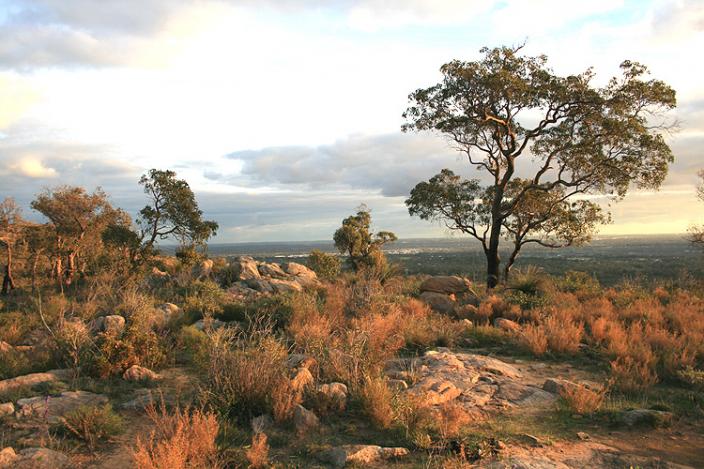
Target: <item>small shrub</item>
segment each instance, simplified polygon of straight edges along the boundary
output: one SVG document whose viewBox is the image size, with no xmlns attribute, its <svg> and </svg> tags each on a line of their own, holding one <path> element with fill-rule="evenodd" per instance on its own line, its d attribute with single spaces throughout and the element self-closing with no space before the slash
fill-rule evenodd
<svg viewBox="0 0 704 469">
<path fill-rule="evenodd" d="M 532 324 L 527 324 L 520 330 L 519 341 L 524 347 L 534 355 L 540 356 L 546 353 L 548 349 L 548 338 L 544 329 L 540 325 Z"/>
<path fill-rule="evenodd" d="M 582 415 L 592 414 L 598 410 L 602 405 L 604 401 L 606 390 L 597 392 L 580 385 L 574 386 L 566 386 L 561 390 L 560 395 L 570 410 L 575 413 Z"/>
<path fill-rule="evenodd" d="M 456 402 L 447 402 L 438 409 L 436 424 L 439 435 L 443 439 L 453 438 L 459 436 L 461 430 L 471 422 L 472 418 L 464 408 Z"/>
<path fill-rule="evenodd" d="M 617 388 L 622 391 L 633 393 L 642 391 L 650 387 L 658 382 L 658 377 L 653 368 L 647 361 L 639 361 L 627 356 L 625 357 L 620 357 L 616 360 L 611 362 L 611 373 Z"/>
<path fill-rule="evenodd" d="M 375 378 L 367 378 L 361 388 L 359 396 L 363 411 L 367 415 L 374 426 L 380 429 L 386 429 L 390 428 L 394 420 L 393 398 L 394 396 L 385 379 L 381 377 Z"/>
<path fill-rule="evenodd" d="M 266 434 L 262 433 L 255 433 L 252 438 L 252 442 L 250 447 L 246 452 L 246 458 L 250 465 L 250 468 L 255 469 L 260 469 L 269 467 L 269 447 Z"/>
<path fill-rule="evenodd" d="M 572 354 L 577 353 L 584 331 L 583 323 L 578 323 L 571 318 L 571 311 L 564 309 L 553 309 L 548 312 L 548 316 L 544 319 L 543 324 L 547 337 L 549 349 L 554 352 Z"/>
<path fill-rule="evenodd" d="M 182 327 L 176 339 L 176 348 L 178 352 L 177 357 L 179 361 L 192 365 L 206 366 L 208 358 L 209 339 L 206 333 L 191 326 Z"/>
<path fill-rule="evenodd" d="M 309 255 L 307 262 L 308 266 L 321 278 L 327 280 L 331 280 L 338 276 L 341 270 L 341 262 L 339 257 L 334 255 L 325 253 L 319 250 L 312 250 Z"/>
<path fill-rule="evenodd" d="M 214 414 L 198 410 L 192 412 L 188 409 L 183 410 L 177 409 L 172 413 L 168 413 L 163 402 L 160 407 L 153 405 L 147 408 L 147 414 L 155 427 L 147 440 L 143 441 L 138 437 L 135 448 L 131 451 L 137 469 L 185 469 L 198 468 L 218 469 L 224 467 L 218 455 L 216 440 L 219 429 L 219 424 Z"/>
<path fill-rule="evenodd" d="M 72 436 L 84 442 L 92 452 L 95 448 L 96 444 L 100 441 L 107 440 L 123 432 L 124 428 L 124 421 L 119 415 L 115 413 L 110 405 L 107 404 L 103 406 L 82 406 L 75 410 L 63 416 L 62 426 L 63 432 Z"/>
</svg>

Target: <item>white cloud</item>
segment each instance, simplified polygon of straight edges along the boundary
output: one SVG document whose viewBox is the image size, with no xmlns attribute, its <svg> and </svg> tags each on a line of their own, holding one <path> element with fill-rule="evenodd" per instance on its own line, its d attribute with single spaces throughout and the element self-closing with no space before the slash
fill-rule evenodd
<svg viewBox="0 0 704 469">
<path fill-rule="evenodd" d="M 31 178 L 42 179 L 49 179 L 54 178 L 58 175 L 56 170 L 53 168 L 45 166 L 43 162 L 38 158 L 29 156 L 30 157 L 22 157 L 19 162 L 9 165 L 9 169 L 12 171 L 16 171 L 21 175 Z"/>
</svg>

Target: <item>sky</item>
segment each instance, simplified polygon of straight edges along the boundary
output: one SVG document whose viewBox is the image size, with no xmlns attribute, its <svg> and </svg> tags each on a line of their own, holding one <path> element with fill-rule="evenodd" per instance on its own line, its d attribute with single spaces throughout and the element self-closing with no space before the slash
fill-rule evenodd
<svg viewBox="0 0 704 469">
<path fill-rule="evenodd" d="M 631 191 L 625 200 L 611 206 L 614 223 L 599 229 L 603 235 L 679 233 L 704 220 L 704 205 L 695 199 L 696 172 L 704 166 L 704 60 L 704 0 L 592 0 L 588 2 L 557 0 L 242 0 L 0 0 L 0 199 L 11 195 L 24 207 L 27 218 L 38 219 L 28 204 L 40 190 L 66 184 L 104 188 L 114 204 L 134 214 L 147 202 L 136 181 L 148 168 L 171 169 L 190 183 L 206 216 L 221 224 L 215 242 L 281 241 L 330 239 L 343 218 L 363 202 L 372 209 L 375 228 L 394 231 L 402 238 L 450 236 L 440 225 L 409 217 L 404 201 L 415 184 L 448 167 L 468 177 L 476 175 L 441 136 L 429 133 L 404 135 L 400 130 L 410 91 L 439 82 L 441 65 L 453 59 L 478 60 L 480 47 L 525 44 L 526 55 L 546 54 L 556 74 L 575 74 L 594 66 L 597 85 L 617 73 L 624 58 L 647 64 L 653 77 L 664 80 L 677 91 L 678 107 L 669 117 L 679 122 L 678 131 L 667 137 L 676 159 L 660 191 Z"/>
</svg>

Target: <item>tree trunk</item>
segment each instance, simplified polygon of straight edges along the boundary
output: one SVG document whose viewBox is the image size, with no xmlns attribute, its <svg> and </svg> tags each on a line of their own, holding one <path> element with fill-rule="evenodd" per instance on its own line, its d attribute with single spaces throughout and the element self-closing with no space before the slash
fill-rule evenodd
<svg viewBox="0 0 704 469">
<path fill-rule="evenodd" d="M 514 249 L 509 258 L 504 269 L 504 280 L 506 283 L 509 279 L 510 271 L 516 260 L 519 254 L 521 246 L 517 244 Z"/>
<path fill-rule="evenodd" d="M 498 285 L 500 277 L 500 267 L 501 261 L 499 253 L 499 244 L 502 225 L 501 220 L 496 214 L 493 218 L 490 232 L 489 245 L 485 250 L 485 254 L 487 259 L 487 288 L 492 289 Z"/>
<path fill-rule="evenodd" d="M 1 294 L 6 295 L 10 292 L 8 291 L 15 289 L 14 281 L 12 275 L 12 248 L 9 243 L 7 246 L 7 263 L 4 274 L 2 289 Z"/>
<path fill-rule="evenodd" d="M 76 257 L 76 252 L 71 252 L 67 257 L 67 267 L 65 271 L 65 285 L 71 285 L 73 281 L 74 276 L 76 269 L 75 261 Z"/>
</svg>

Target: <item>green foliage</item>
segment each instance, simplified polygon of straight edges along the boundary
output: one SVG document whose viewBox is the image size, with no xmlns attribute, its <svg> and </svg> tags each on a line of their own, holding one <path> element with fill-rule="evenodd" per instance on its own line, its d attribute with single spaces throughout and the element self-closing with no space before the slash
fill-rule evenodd
<svg viewBox="0 0 704 469">
<path fill-rule="evenodd" d="M 199 330 L 192 326 L 185 326 L 179 332 L 176 340 L 177 360 L 201 368 L 207 364 L 209 344 L 209 340 L 208 335 L 204 332 Z"/>
<path fill-rule="evenodd" d="M 118 435 L 124 431 L 124 422 L 122 418 L 114 412 L 110 404 L 106 404 L 103 406 L 82 406 L 75 410 L 63 416 L 61 427 L 59 429 L 63 434 L 73 437 L 85 443 L 90 450 L 94 450 L 98 442 L 108 440 L 113 437 Z"/>
<path fill-rule="evenodd" d="M 194 281 L 188 286 L 184 304 L 184 309 L 191 319 L 195 320 L 202 317 L 209 317 L 222 313 L 225 300 L 225 292 L 221 289 L 217 283 L 209 280 L 203 281 Z"/>
<path fill-rule="evenodd" d="M 585 272 L 575 271 L 567 271 L 557 282 L 559 288 L 562 291 L 575 294 L 580 298 L 589 298 L 597 296 L 601 291 L 601 286 L 598 280 L 594 277 Z"/>
<path fill-rule="evenodd" d="M 622 62 L 622 77 L 612 79 L 600 89 L 591 84 L 594 74 L 590 69 L 581 74 L 564 77 L 556 75 L 548 68 L 546 56 L 530 57 L 520 54 L 521 47 L 482 48 L 484 59 L 472 62 L 453 61 L 442 66 L 443 79 L 439 84 L 410 93 L 411 105 L 404 113 L 403 131 L 438 131 L 447 135 L 468 158 L 471 166 L 489 173 L 493 184 L 481 189 L 477 180 L 465 181 L 447 170 L 416 187 L 407 202 L 411 214 L 426 219 L 442 220 L 450 228 L 471 235 L 482 243 L 487 259 L 487 284 L 491 288 L 497 285 L 499 273 L 499 245 L 502 234 L 512 240 L 513 248 L 504 272 L 505 278 L 523 245 L 531 243 L 551 247 L 560 247 L 583 243 L 589 240 L 597 225 L 608 222 L 610 218 L 597 204 L 577 195 L 610 194 L 615 199 L 623 198 L 632 184 L 642 188 L 658 188 L 664 179 L 673 155 L 664 138 L 666 125 L 650 126 L 650 118 L 676 106 L 675 91 L 662 81 L 644 79 L 648 69 L 638 63 L 627 61 Z M 534 115 L 544 116 L 536 122 L 529 121 L 523 116 Z M 523 169 L 533 171 L 527 178 L 518 178 Z"/>
<path fill-rule="evenodd" d="M 382 250 L 382 245 L 398 240 L 393 232 L 381 231 L 373 235 L 370 230 L 371 220 L 371 212 L 367 207 L 361 206 L 355 215 L 349 216 L 342 221 L 342 225 L 334 234 L 335 247 L 342 253 L 347 253 L 350 262 L 356 271 L 366 267 L 370 267 L 379 271 L 385 270 L 388 264 Z"/>
<path fill-rule="evenodd" d="M 175 171 L 150 169 L 139 181 L 150 200 L 150 205 L 145 206 L 139 213 L 138 223 L 142 231 L 141 238 L 146 240 L 145 247 L 151 249 L 154 243 L 158 239 L 162 240 L 172 236 L 185 245 L 200 244 L 204 242 L 216 233 L 218 225 L 215 221 L 202 220 L 202 213 L 197 204 L 194 194 L 185 180 L 177 179 Z"/>
<path fill-rule="evenodd" d="M 311 251 L 308 257 L 307 265 L 321 278 L 327 280 L 331 280 L 338 276 L 341 270 L 341 262 L 338 257 L 316 249 Z"/>
</svg>

